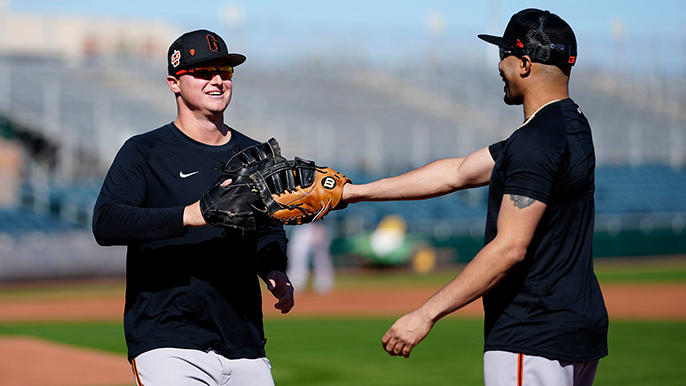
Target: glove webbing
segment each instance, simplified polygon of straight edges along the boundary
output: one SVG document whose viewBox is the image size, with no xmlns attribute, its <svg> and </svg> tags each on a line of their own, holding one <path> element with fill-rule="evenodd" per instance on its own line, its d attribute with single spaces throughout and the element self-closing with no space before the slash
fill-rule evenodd
<svg viewBox="0 0 686 386">
<path fill-rule="evenodd" d="M 315 165 L 314 161 L 308 161 L 296 156 L 293 161 L 280 162 L 259 172 L 269 185 L 271 191 L 278 195 L 287 191 L 291 192 L 297 190 L 297 186 L 303 189 L 311 186 L 315 179 L 315 174 L 318 167 Z"/>
<path fill-rule="evenodd" d="M 281 158 L 281 151 L 280 146 L 274 138 L 272 138 L 264 143 L 257 144 L 246 148 L 231 157 L 221 168 L 224 173 L 231 174 L 238 172 L 242 168 L 256 164 L 268 159 L 272 158 L 276 159 Z M 234 160 L 238 160 L 237 164 L 233 169 L 231 166 Z"/>
<path fill-rule="evenodd" d="M 268 199 L 263 199 L 267 210 L 270 213 L 283 208 L 300 210 L 304 214 L 309 214 L 302 207 L 303 203 L 284 205 L 268 197 L 271 191 L 278 196 L 286 192 L 296 191 L 298 187 L 305 189 L 311 186 L 314 182 L 316 177 L 316 173 L 319 168 L 314 162 L 295 157 L 294 161 L 284 161 L 253 174 L 251 178 L 263 197 Z"/>
</svg>

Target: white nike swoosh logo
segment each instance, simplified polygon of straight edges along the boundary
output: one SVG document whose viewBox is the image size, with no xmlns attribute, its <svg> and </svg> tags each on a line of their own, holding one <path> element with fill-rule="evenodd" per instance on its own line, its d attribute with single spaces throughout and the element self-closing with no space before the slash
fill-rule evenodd
<svg viewBox="0 0 686 386">
<path fill-rule="evenodd" d="M 185 174 L 181 171 L 180 170 L 179 176 L 182 178 L 186 178 L 196 174 L 200 172 L 198 171 L 193 172 L 186 174 Z"/>
</svg>

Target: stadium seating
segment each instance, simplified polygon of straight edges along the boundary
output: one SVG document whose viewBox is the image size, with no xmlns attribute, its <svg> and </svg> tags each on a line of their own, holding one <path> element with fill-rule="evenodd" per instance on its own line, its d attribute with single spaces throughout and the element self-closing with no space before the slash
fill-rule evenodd
<svg viewBox="0 0 686 386">
<path fill-rule="evenodd" d="M 439 158 L 459 156 L 504 138 L 521 122 L 521 108 L 502 104 L 502 83 L 491 67 L 467 66 L 456 71 L 448 64 L 432 67 L 417 66 L 408 77 L 407 69 L 381 71 L 361 68 L 353 73 L 340 70 L 335 63 L 304 62 L 285 76 L 282 70 L 245 65 L 237 69 L 234 81 L 234 96 L 226 115 L 227 123 L 258 139 L 278 138 L 287 157 L 299 156 L 335 167 L 359 182 L 399 173 Z M 164 66 L 123 59 L 117 62 L 88 62 L 76 68 L 54 58 L 2 57 L 11 81 L 4 95 L 10 100 L 0 107 L 0 112 L 25 129 L 44 136 L 59 148 L 68 143 L 72 148 L 75 167 L 70 176 L 56 176 L 65 183 L 51 184 L 43 198 L 37 197 L 35 187 L 25 185 L 25 207 L 32 208 L 35 200 L 43 200 L 52 214 L 75 226 L 87 228 L 99 183 L 77 184 L 77 180 L 100 181 L 122 142 L 129 136 L 161 126 L 174 119 L 173 98 L 164 81 Z M 598 162 L 596 200 L 598 216 L 604 221 L 608 218 L 636 224 L 644 217 L 677 218 L 686 212 L 686 179 L 678 147 L 670 143 L 685 125 L 669 115 L 654 110 L 638 109 L 620 97 L 608 94 L 584 81 L 588 76 L 582 72 L 572 87 L 574 97 L 589 118 L 594 129 Z M 449 225 L 454 232 L 472 232 L 464 223 L 484 222 L 486 189 L 475 193 L 461 193 L 425 201 L 394 203 L 363 203 L 352 206 L 336 217 L 358 216 L 371 226 L 388 213 L 405 213 L 411 226 L 424 231 L 434 229 L 436 222 Z"/>
<path fill-rule="evenodd" d="M 79 229 L 76 226 L 60 220 L 54 216 L 47 214 L 42 215 L 29 209 L 18 207 L 20 208 L 0 208 L 0 234 L 19 234 L 35 232 L 46 233 L 73 230 Z"/>
</svg>

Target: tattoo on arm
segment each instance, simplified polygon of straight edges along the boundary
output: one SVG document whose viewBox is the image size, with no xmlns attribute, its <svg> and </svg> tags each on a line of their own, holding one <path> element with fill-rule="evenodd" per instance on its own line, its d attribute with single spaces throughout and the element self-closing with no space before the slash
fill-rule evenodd
<svg viewBox="0 0 686 386">
<path fill-rule="evenodd" d="M 510 200 L 513 201 L 514 205 L 520 209 L 526 208 L 535 202 L 535 200 L 531 198 L 525 196 L 515 195 L 510 195 Z"/>
</svg>

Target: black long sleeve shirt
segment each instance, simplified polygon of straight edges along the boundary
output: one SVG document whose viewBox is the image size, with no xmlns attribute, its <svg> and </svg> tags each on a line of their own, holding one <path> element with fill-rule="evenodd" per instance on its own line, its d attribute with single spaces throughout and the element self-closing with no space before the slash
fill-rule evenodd
<svg viewBox="0 0 686 386">
<path fill-rule="evenodd" d="M 229 358 L 256 358 L 265 356 L 260 289 L 258 275 L 263 277 L 271 270 L 286 271 L 286 237 L 282 226 L 265 218 L 259 218 L 257 231 L 244 231 L 207 226 L 199 228 L 183 227 L 184 207 L 195 202 L 210 188 L 221 179 L 221 173 L 217 168 L 235 153 L 258 142 L 234 130 L 228 143 L 221 146 L 206 145 L 192 140 L 171 123 L 160 128 L 131 138 L 121 148 L 108 172 L 95 206 L 92 231 L 99 245 L 127 245 L 126 303 L 124 313 L 124 327 L 130 359 L 148 350 L 163 347 L 187 348 L 205 350 L 211 348 Z"/>
</svg>

